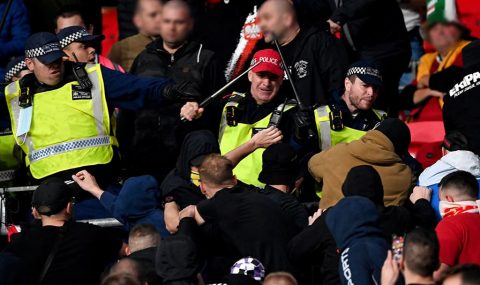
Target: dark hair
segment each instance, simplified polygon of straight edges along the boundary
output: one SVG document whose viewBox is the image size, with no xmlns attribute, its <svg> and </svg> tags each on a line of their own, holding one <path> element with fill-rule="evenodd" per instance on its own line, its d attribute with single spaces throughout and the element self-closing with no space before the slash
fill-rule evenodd
<svg viewBox="0 0 480 285">
<path fill-rule="evenodd" d="M 423 277 L 431 277 L 438 268 L 440 264 L 439 257 L 439 244 L 438 239 L 434 231 L 419 228 L 413 230 L 406 235 L 404 246 L 404 260 L 409 270 Z"/>
<path fill-rule="evenodd" d="M 141 282 L 133 276 L 129 274 L 119 273 L 121 274 L 116 274 L 107 276 L 102 282 L 101 285 L 141 285 Z"/>
<path fill-rule="evenodd" d="M 453 188 L 461 194 L 467 195 L 472 198 L 478 197 L 479 190 L 479 186 L 477 181 L 475 177 L 471 173 L 464 171 L 456 171 L 447 175 L 441 180 L 439 185 L 442 190 L 448 188 Z"/>
<path fill-rule="evenodd" d="M 92 25 L 93 25 L 93 22 L 91 18 L 80 5 L 76 4 L 71 4 L 69 5 L 65 5 L 61 7 L 59 11 L 56 15 L 54 19 L 54 23 L 56 28 L 58 18 L 61 17 L 65 18 L 69 18 L 77 15 L 81 17 L 87 29 Z"/>
<path fill-rule="evenodd" d="M 456 275 L 460 275 L 462 281 L 462 285 L 480 285 L 480 266 L 475 264 L 463 264 L 452 269 L 447 277 L 447 278 Z"/>
</svg>

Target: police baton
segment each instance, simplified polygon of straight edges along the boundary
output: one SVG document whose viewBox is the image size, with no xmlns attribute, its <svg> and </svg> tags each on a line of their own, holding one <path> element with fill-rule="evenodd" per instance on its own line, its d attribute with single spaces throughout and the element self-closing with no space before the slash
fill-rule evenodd
<svg viewBox="0 0 480 285">
<path fill-rule="evenodd" d="M 288 66 L 285 61 L 279 44 L 275 35 L 273 35 L 274 41 L 273 41 L 280 56 L 284 69 L 286 75 L 288 80 L 289 81 L 296 100 L 300 110 L 303 111 L 311 111 L 309 110 L 311 109 L 304 105 L 299 96 L 295 85 L 293 80 L 289 69 Z M 315 137 L 315 134 L 313 130 L 308 126 L 308 137 L 311 138 Z"/>
<path fill-rule="evenodd" d="M 261 61 L 259 61 L 254 64 L 249 67 L 249 68 L 239 75 L 233 79 L 213 94 L 207 98 L 202 101 L 199 105 L 199 107 L 204 107 L 207 105 L 214 99 L 220 95 L 228 88 L 244 76 L 255 67 L 261 63 Z M 181 120 L 182 122 L 186 122 L 187 120 L 182 115 Z"/>
</svg>

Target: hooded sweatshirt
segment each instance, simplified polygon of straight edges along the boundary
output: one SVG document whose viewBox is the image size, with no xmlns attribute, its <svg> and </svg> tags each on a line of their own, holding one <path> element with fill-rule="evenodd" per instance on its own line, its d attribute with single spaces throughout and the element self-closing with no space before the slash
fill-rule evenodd
<svg viewBox="0 0 480 285">
<path fill-rule="evenodd" d="M 372 130 L 359 140 L 348 143 L 339 144 L 328 150 L 320 152 L 312 157 L 308 164 L 309 171 L 318 182 L 323 182 L 322 194 L 322 198 L 320 202 L 320 208 L 325 209 L 334 205 L 343 197 L 341 188 L 346 178 L 348 173 L 352 167 L 362 165 L 371 165 L 380 175 L 384 190 L 384 202 L 386 206 L 394 205 L 395 206 L 402 205 L 407 197 L 409 190 L 414 186 L 414 178 L 411 170 L 395 152 L 392 142 L 380 131 Z"/>
<path fill-rule="evenodd" d="M 100 200 L 101 204 L 118 220 L 129 230 L 137 224 L 153 224 L 162 236 L 169 236 L 165 226 L 163 211 L 157 208 L 158 202 L 158 195 L 159 191 L 157 182 L 154 177 L 146 175 L 147 176 L 132 177 L 126 180 L 118 195 L 106 191 L 101 195 Z"/>
<path fill-rule="evenodd" d="M 380 284 L 380 273 L 389 248 L 388 244 L 382 236 L 382 231 L 378 228 L 379 220 L 379 215 L 374 203 L 367 198 L 356 196 L 341 199 L 338 204 L 330 210 L 326 218 L 326 223 L 333 236 L 341 254 L 340 253 L 339 271 L 342 284 L 353 284 L 358 285 L 375 284 Z"/>
<path fill-rule="evenodd" d="M 432 189 L 432 193 L 431 204 L 434 209 L 438 220 L 442 219 L 441 218 L 439 210 L 439 183 L 446 175 L 459 170 L 466 171 L 474 175 L 480 183 L 480 157 L 471 151 L 459 150 L 450 152 L 443 157 L 434 164 L 423 171 L 419 178 L 419 185 Z"/>
<path fill-rule="evenodd" d="M 192 183 L 190 178 L 191 174 L 191 160 L 201 155 L 216 153 L 220 153 L 218 142 L 214 136 L 210 131 L 202 130 L 189 133 L 185 138 L 180 151 L 180 154 L 177 159 L 176 168 L 169 173 L 160 186 L 162 195 L 163 201 L 175 201 L 181 209 L 182 209 L 189 205 L 195 205 L 199 202 L 205 199 L 199 188 Z"/>
</svg>

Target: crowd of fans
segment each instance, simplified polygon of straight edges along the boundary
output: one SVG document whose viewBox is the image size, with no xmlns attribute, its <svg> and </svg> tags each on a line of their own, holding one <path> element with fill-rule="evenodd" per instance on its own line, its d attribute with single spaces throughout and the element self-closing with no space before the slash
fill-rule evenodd
<svg viewBox="0 0 480 285">
<path fill-rule="evenodd" d="M 480 131 L 480 44 L 473 29 L 458 17 L 461 1 L 365 0 L 348 1 L 312 0 L 221 1 L 155 0 L 117 1 L 121 40 L 102 53 L 102 36 L 92 0 L 46 6 L 53 19 L 37 18 L 42 6 L 29 0 L 0 1 L 3 19 L 0 23 L 0 76 L 5 79 L 0 96 L 0 171 L 2 232 L 9 231 L 0 244 L 0 284 L 92 284 L 113 285 L 168 284 L 174 285 L 239 284 L 292 285 L 303 284 L 417 284 L 480 285 Z M 99 226 L 104 218 L 113 218 L 121 224 Z M 416 146 L 419 137 L 441 137 Z M 126 36 L 125 19 L 137 31 Z M 13 192 L 34 185 L 33 193 Z"/>
</svg>

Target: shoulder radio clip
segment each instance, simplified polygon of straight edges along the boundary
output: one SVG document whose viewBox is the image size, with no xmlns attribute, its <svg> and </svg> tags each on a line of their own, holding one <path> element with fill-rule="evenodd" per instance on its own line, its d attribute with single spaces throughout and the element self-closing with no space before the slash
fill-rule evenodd
<svg viewBox="0 0 480 285">
<path fill-rule="evenodd" d="M 77 57 L 76 57 L 75 53 L 72 53 L 73 56 L 75 60 L 75 62 L 73 62 L 73 73 L 81 88 L 85 90 L 90 90 L 93 86 L 93 85 L 85 69 L 83 64 L 79 62 Z"/>
</svg>

